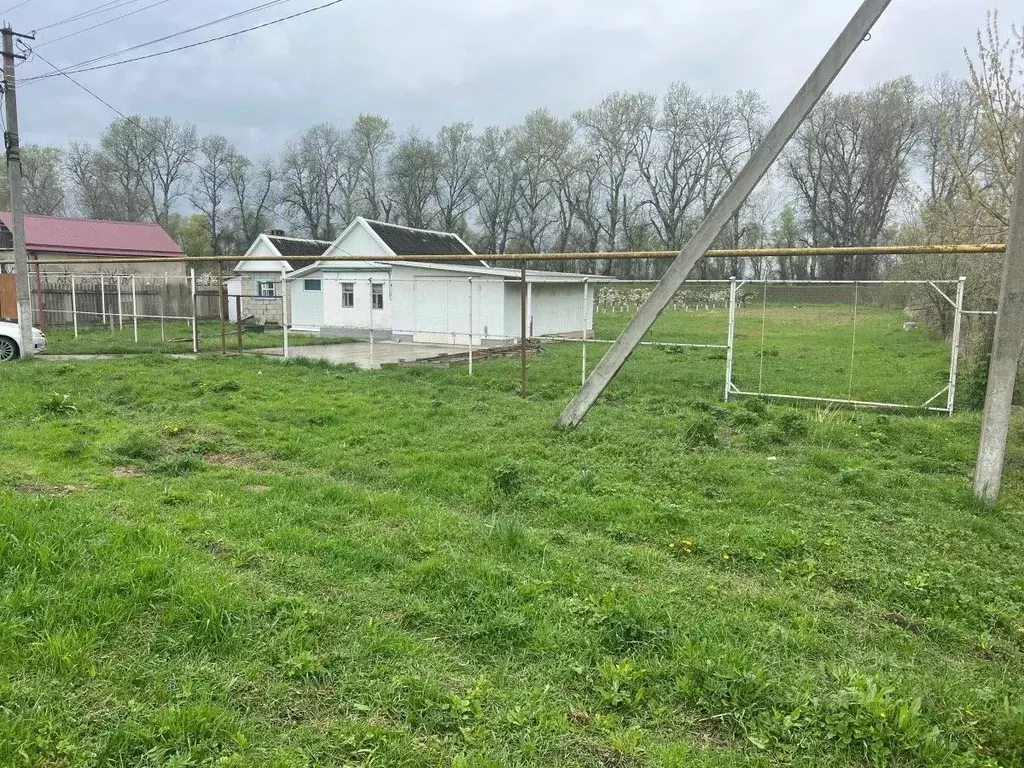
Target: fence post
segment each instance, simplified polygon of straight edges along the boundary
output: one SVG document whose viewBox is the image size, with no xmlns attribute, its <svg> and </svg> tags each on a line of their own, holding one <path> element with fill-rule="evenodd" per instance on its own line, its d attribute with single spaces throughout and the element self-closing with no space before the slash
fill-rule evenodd
<svg viewBox="0 0 1024 768">
<path fill-rule="evenodd" d="M 736 305 L 738 286 L 736 276 L 730 277 L 730 297 L 728 319 L 728 329 L 724 401 L 728 402 L 731 396 L 734 355 L 735 322 L 736 316 Z"/>
<path fill-rule="evenodd" d="M 371 277 L 368 281 L 370 302 L 369 303 L 368 323 L 369 329 L 369 370 L 373 370 L 374 358 L 373 317 L 372 319 L 373 307 L 373 282 Z"/>
<path fill-rule="evenodd" d="M 132 312 L 133 326 L 134 340 L 137 345 L 139 343 L 138 324 L 137 299 L 136 286 L 136 277 L 133 273 L 130 278 L 132 303 Z"/>
<path fill-rule="evenodd" d="M 243 336 L 242 309 L 242 296 L 239 294 L 235 296 L 237 335 L 237 345 L 239 354 L 243 353 Z"/>
<path fill-rule="evenodd" d="M 522 260 L 521 266 L 520 307 L 521 315 L 520 342 L 521 346 L 520 353 L 521 381 L 521 397 L 527 397 L 527 367 L 526 363 L 527 351 L 526 345 L 527 337 L 527 273 L 526 260 Z"/>
<path fill-rule="evenodd" d="M 199 350 L 199 337 L 197 317 L 198 312 L 197 305 L 197 290 L 195 269 L 190 267 L 191 287 L 191 293 L 192 315 L 191 319 L 192 329 L 193 352 L 198 354 Z"/>
<path fill-rule="evenodd" d="M 117 292 L 118 314 L 118 322 L 119 330 L 123 330 L 123 308 L 122 293 L 121 276 L 117 276 Z"/>
<path fill-rule="evenodd" d="M 951 360 L 949 374 L 949 385 L 947 403 L 948 414 L 952 416 L 955 409 L 955 398 L 957 386 L 960 346 L 962 327 L 963 308 L 965 291 L 966 277 L 961 275 L 958 282 L 952 339 Z"/>
<path fill-rule="evenodd" d="M 161 338 L 161 342 L 166 342 L 165 317 L 166 311 L 166 295 L 168 291 L 168 276 L 165 271 L 164 278 L 164 285 L 163 290 L 160 294 L 159 303 Z"/>
<path fill-rule="evenodd" d="M 587 375 L 587 354 L 588 322 L 587 322 L 589 307 L 589 278 L 584 278 L 583 283 L 583 301 L 582 324 L 583 337 L 582 338 L 582 370 L 581 381 L 585 383 Z"/>
<path fill-rule="evenodd" d="M 282 317 L 283 339 L 283 357 L 288 360 L 289 352 L 289 292 L 287 282 L 287 274 L 285 269 L 281 269 L 282 293 Z"/>
<path fill-rule="evenodd" d="M 70 276 L 72 310 L 73 320 L 74 338 L 78 339 L 79 333 L 78 328 L 77 307 L 76 286 L 73 272 Z"/>
<path fill-rule="evenodd" d="M 468 363 L 468 372 L 471 377 L 473 374 L 473 334 L 474 330 L 473 323 L 473 277 L 468 278 L 469 290 L 469 340 Z"/>
<path fill-rule="evenodd" d="M 107 317 L 105 297 L 105 278 L 101 273 L 100 278 L 101 318 L 101 325 L 105 326 L 107 322 Z"/>
<path fill-rule="evenodd" d="M 223 261 L 217 261 L 218 275 L 218 317 L 220 322 L 221 350 L 222 355 L 227 355 L 226 328 L 227 321 L 226 316 L 226 299 L 223 269 Z"/>
</svg>

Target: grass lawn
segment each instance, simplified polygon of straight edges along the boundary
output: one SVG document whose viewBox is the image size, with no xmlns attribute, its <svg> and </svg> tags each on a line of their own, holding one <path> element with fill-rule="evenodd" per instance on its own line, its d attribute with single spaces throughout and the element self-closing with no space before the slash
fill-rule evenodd
<svg viewBox="0 0 1024 768">
<path fill-rule="evenodd" d="M 970 481 L 980 421 L 974 412 L 949 418 L 717 402 L 724 363 L 715 351 L 638 350 L 580 430 L 558 433 L 550 425 L 579 382 L 579 344 L 559 344 L 530 360 L 531 397 L 519 399 L 517 360 L 494 360 L 466 369 L 393 368 L 377 372 L 247 357 L 19 363 L 0 370 L 0 765 L 468 766 L 1019 766 L 1024 753 L 1024 424 L 1014 424 L 1003 505 L 989 512 L 974 504 Z M 839 351 L 812 351 L 821 328 L 780 316 L 771 386 L 846 387 Z M 887 369 L 867 355 L 863 391 L 917 398 L 917 374 L 939 376 L 943 343 L 892 330 L 893 313 L 877 319 L 878 344 L 904 342 L 908 357 Z M 758 374 L 760 314 L 741 319 L 736 378 Z M 662 320 L 696 334 L 694 314 Z M 802 350 L 807 368 L 785 361 Z"/>
<path fill-rule="evenodd" d="M 192 329 L 186 321 L 167 322 L 162 336 L 159 321 L 139 322 L 139 342 L 135 343 L 133 326 L 128 321 L 123 329 L 81 328 L 77 340 L 71 327 L 54 327 L 47 330 L 47 351 L 48 355 L 192 353 Z M 281 331 L 268 330 L 264 333 L 245 332 L 243 339 L 244 350 L 254 350 L 280 347 L 284 344 Z M 200 321 L 200 352 L 219 352 L 221 348 L 220 322 L 216 321 Z M 352 342 L 352 339 L 334 338 L 290 332 L 288 344 L 297 346 Z M 237 333 L 235 324 L 228 324 L 226 341 L 229 354 L 237 350 Z"/>
</svg>

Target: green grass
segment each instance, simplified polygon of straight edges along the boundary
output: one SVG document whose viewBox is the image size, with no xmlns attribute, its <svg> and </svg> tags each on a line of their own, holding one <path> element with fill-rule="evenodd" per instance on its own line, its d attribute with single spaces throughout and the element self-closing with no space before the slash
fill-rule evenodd
<svg viewBox="0 0 1024 768">
<path fill-rule="evenodd" d="M 4 366 L 0 435 L 0 765 L 481 766 L 1017 766 L 1024 760 L 1024 425 L 1014 424 L 1003 505 L 989 512 L 974 504 L 970 481 L 978 429 L 978 415 L 908 416 L 716 402 L 723 361 L 706 352 L 640 349 L 580 430 L 558 433 L 550 425 L 579 382 L 579 344 L 562 344 L 529 361 L 531 397 L 519 399 L 516 360 L 480 362 L 472 379 L 464 369 L 397 368 L 371 373 L 324 365 L 210 356 L 193 361 L 159 358 Z M 799 324 L 778 341 L 781 363 L 818 331 Z M 744 329 L 747 356 L 761 345 L 756 341 Z"/>
<path fill-rule="evenodd" d="M 71 327 L 54 327 L 47 330 L 47 355 L 112 354 L 146 354 L 169 353 L 192 354 L 192 331 L 187 322 L 166 322 L 162 336 L 159 321 L 139 322 L 139 343 L 135 342 L 133 325 L 127 321 L 123 329 L 81 328 L 77 339 Z M 243 344 L 244 350 L 257 350 L 283 346 L 282 332 L 268 329 L 265 333 L 244 332 Z M 200 321 L 200 352 L 219 352 L 221 348 L 220 325 L 218 321 Z M 302 346 L 320 344 L 349 343 L 355 339 L 327 337 L 291 332 L 289 336 L 289 345 Z M 237 351 L 237 332 L 235 324 L 228 324 L 226 338 L 228 353 Z"/>
</svg>

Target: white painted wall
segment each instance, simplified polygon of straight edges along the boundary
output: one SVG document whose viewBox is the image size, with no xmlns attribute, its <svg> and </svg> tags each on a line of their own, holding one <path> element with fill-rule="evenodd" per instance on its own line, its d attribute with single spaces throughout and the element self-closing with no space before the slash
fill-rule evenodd
<svg viewBox="0 0 1024 768">
<path fill-rule="evenodd" d="M 363 271 L 343 272 L 327 271 L 323 273 L 323 327 L 335 329 L 371 329 L 375 331 L 390 332 L 392 328 L 392 309 L 394 302 L 394 297 L 390 282 L 390 274 L 385 270 L 370 272 Z M 384 298 L 384 310 L 372 310 L 372 284 L 383 284 Z M 353 308 L 343 308 L 342 303 L 342 288 L 345 283 L 353 284 L 354 304 Z"/>
<path fill-rule="evenodd" d="M 463 345 L 468 345 L 470 337 L 470 315 L 472 309 L 472 336 L 474 345 L 493 343 L 501 335 L 503 325 L 504 281 L 500 279 L 474 276 L 471 283 L 466 273 L 397 265 L 392 270 L 394 301 L 393 329 L 397 336 L 418 342 Z"/>
<path fill-rule="evenodd" d="M 369 256 L 386 256 L 393 257 L 393 253 L 382 246 L 374 236 L 363 226 L 354 226 L 349 229 L 325 251 L 323 258 L 327 261 L 332 255 Z"/>
<path fill-rule="evenodd" d="M 584 285 L 577 283 L 531 283 L 531 316 L 533 336 L 560 335 L 572 334 L 581 336 L 585 330 L 589 336 L 593 329 L 593 286 L 589 286 L 586 305 L 584 305 Z"/>
<path fill-rule="evenodd" d="M 289 263 L 285 260 L 273 262 L 263 261 L 247 261 L 243 259 L 236 266 L 234 272 L 239 273 L 251 273 L 251 272 L 280 274 L 282 270 L 290 269 Z M 264 235 L 259 235 L 244 255 L 248 256 L 269 257 L 280 256 L 280 254 L 267 239 Z"/>
</svg>

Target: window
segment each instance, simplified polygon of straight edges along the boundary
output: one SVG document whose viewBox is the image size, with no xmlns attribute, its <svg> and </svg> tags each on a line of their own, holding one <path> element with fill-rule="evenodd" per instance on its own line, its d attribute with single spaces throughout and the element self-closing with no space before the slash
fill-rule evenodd
<svg viewBox="0 0 1024 768">
<path fill-rule="evenodd" d="M 354 283 L 342 283 L 341 290 L 342 288 L 342 308 L 354 308 Z"/>
<path fill-rule="evenodd" d="M 384 288 L 383 284 L 372 284 L 372 308 L 376 310 L 384 310 L 384 294 L 383 290 Z"/>
<path fill-rule="evenodd" d="M 322 283 L 320 279 L 305 279 L 304 282 L 304 291 L 311 292 L 318 292 L 322 290 Z"/>
<path fill-rule="evenodd" d="M 256 280 L 256 296 L 262 298 L 273 298 L 277 297 L 277 290 L 276 283 L 271 280 Z"/>
</svg>

